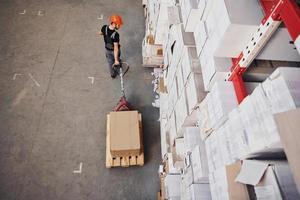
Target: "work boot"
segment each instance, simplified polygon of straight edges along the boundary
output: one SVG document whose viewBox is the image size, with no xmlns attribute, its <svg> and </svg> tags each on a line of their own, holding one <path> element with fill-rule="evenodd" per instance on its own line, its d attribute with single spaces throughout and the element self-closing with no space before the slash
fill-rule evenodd
<svg viewBox="0 0 300 200">
<path fill-rule="evenodd" d="M 110 77 L 114 79 L 116 76 L 115 72 L 114 74 L 110 75 L 112 76 Z"/>
</svg>

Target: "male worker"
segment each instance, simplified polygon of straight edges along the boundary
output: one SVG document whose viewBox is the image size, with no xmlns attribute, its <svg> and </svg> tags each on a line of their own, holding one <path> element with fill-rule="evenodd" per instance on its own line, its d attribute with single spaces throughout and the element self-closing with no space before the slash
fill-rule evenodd
<svg viewBox="0 0 300 200">
<path fill-rule="evenodd" d="M 109 70 L 112 78 L 116 78 L 117 72 L 113 69 L 112 65 L 119 65 L 120 63 L 120 54 L 121 56 L 120 46 L 119 41 L 120 43 L 120 37 L 118 32 L 117 31 L 121 26 L 123 23 L 122 18 L 118 15 L 111 15 L 109 19 L 110 21 L 110 25 L 104 25 L 101 29 L 101 33 L 99 34 L 103 35 L 104 40 L 105 44 L 106 54 L 107 61 L 109 66 Z"/>
</svg>

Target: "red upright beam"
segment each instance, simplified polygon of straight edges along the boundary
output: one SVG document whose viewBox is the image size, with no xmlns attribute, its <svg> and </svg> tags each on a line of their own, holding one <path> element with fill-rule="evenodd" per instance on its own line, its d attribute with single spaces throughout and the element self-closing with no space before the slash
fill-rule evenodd
<svg viewBox="0 0 300 200">
<path fill-rule="evenodd" d="M 263 25 L 271 17 L 275 21 L 283 21 L 283 22 L 288 30 L 291 37 L 294 41 L 300 38 L 300 10 L 295 0 L 260 0 L 265 13 L 265 17 L 262 21 Z M 233 60 L 233 65 L 231 69 L 231 74 L 228 80 L 233 81 L 234 86 L 239 104 L 247 95 L 246 90 L 242 79 L 242 75 L 246 70 L 248 66 L 240 66 L 239 62 L 245 58 L 241 52 L 239 57 Z"/>
</svg>

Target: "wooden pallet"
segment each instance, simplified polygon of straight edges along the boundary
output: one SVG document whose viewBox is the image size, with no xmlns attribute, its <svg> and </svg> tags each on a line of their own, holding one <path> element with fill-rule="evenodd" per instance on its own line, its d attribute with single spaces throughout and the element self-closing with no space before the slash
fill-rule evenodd
<svg viewBox="0 0 300 200">
<path fill-rule="evenodd" d="M 113 157 L 110 152 L 110 117 L 108 113 L 107 118 L 107 126 L 106 145 L 106 168 L 119 167 L 127 167 L 136 165 L 141 166 L 145 165 L 144 164 L 144 152 L 137 156 L 131 156 L 117 157 Z M 139 114 L 140 129 L 141 131 L 141 114 Z M 142 151 L 143 149 L 143 144 L 142 146 Z M 141 136 L 142 138 L 142 134 L 141 132 Z"/>
</svg>

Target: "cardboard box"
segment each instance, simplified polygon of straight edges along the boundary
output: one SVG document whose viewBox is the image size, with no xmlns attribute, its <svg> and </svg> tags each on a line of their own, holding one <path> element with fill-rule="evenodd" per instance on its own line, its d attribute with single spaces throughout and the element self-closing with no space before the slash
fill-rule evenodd
<svg viewBox="0 0 300 200">
<path fill-rule="evenodd" d="M 240 171 L 241 167 L 241 163 L 240 162 L 236 162 L 236 163 L 226 166 L 222 167 L 215 171 L 211 173 L 210 174 L 210 187 L 212 198 L 213 199 L 221 200 L 225 199 L 234 200 L 250 200 L 248 191 L 246 185 L 240 183 L 235 181 L 236 176 L 237 176 Z"/>
<path fill-rule="evenodd" d="M 169 124 L 167 120 L 168 119 L 161 118 L 160 121 L 161 133 L 160 131 L 161 139 L 161 149 L 162 159 L 164 159 L 166 154 L 168 153 L 166 152 L 170 152 L 170 147 L 169 130 Z"/>
<path fill-rule="evenodd" d="M 175 161 L 173 159 L 173 154 L 171 153 L 167 153 L 167 156 L 166 171 L 167 174 L 171 174 L 180 175 L 181 171 L 181 169 L 174 165 Z"/>
<path fill-rule="evenodd" d="M 196 25 L 195 30 L 193 34 L 194 34 L 195 41 L 197 53 L 197 54 L 199 57 L 201 53 L 204 46 L 206 42 L 208 37 L 205 23 L 204 21 L 199 21 Z M 203 2 L 205 1 L 200 0 Z"/>
<path fill-rule="evenodd" d="M 184 149 L 184 139 L 182 138 L 178 138 L 175 140 L 175 144 L 176 154 L 179 158 L 183 160 L 184 158 L 184 152 L 185 154 Z"/>
<path fill-rule="evenodd" d="M 226 130 L 229 142 L 229 146 L 231 151 L 231 155 L 233 159 L 239 159 L 243 157 L 244 157 L 250 153 L 250 148 L 248 140 L 248 136 L 244 126 L 243 125 L 241 117 L 239 108 L 236 108 L 230 112 L 228 116 L 229 116 L 229 118 L 227 122 Z"/>
<path fill-rule="evenodd" d="M 183 24 L 186 32 L 193 32 L 195 27 L 195 25 L 198 21 L 202 17 L 203 11 L 202 9 L 198 9 L 198 0 L 181 0 L 180 7 L 181 5 L 181 11 L 183 20 Z"/>
<path fill-rule="evenodd" d="M 184 122 L 187 116 L 188 116 L 187 103 L 185 92 L 185 91 L 182 92 L 185 94 L 182 94 L 175 107 L 176 118 L 177 132 L 177 137 L 182 137 L 183 135 L 183 128 Z"/>
<path fill-rule="evenodd" d="M 181 176 L 179 175 L 166 175 L 165 180 L 165 185 L 166 199 L 173 199 L 177 198 L 180 199 L 180 192 L 181 180 Z"/>
<path fill-rule="evenodd" d="M 241 170 L 237 177 L 236 176 L 236 181 L 245 184 L 253 185 L 255 190 L 256 197 L 259 199 L 274 199 L 278 200 L 285 199 L 300 199 L 300 196 L 292 176 L 287 161 L 268 161 L 248 160 L 244 160 L 242 166 Z"/>
<path fill-rule="evenodd" d="M 300 108 L 292 110 L 285 112 L 276 114 L 275 116 L 275 120 L 277 125 L 279 134 L 281 138 L 282 143 L 292 172 L 294 177 L 294 179 L 298 187 L 298 191 L 300 192 L 300 173 L 299 169 L 300 161 L 300 140 L 299 135 L 300 125 L 299 121 L 300 117 Z"/>
<path fill-rule="evenodd" d="M 271 105 L 271 109 L 273 114 L 290 110 L 300 106 L 300 79 L 299 81 L 300 73 L 300 68 L 288 67 L 278 67 L 262 85 L 268 99 Z"/>
<path fill-rule="evenodd" d="M 205 183 L 207 184 L 193 184 L 189 187 L 189 191 L 191 195 L 191 200 L 209 200 L 213 199 L 211 197 L 211 193 L 209 184 Z"/>
<path fill-rule="evenodd" d="M 205 147 L 205 145 L 202 141 L 202 144 L 198 145 L 192 150 L 191 155 L 192 166 L 194 178 L 194 182 L 196 183 L 207 182 L 208 180 L 208 174 L 209 174 L 207 157 Z"/>
<path fill-rule="evenodd" d="M 110 151 L 113 156 L 119 156 L 117 157 L 126 156 L 133 156 L 141 154 L 141 136 L 139 124 L 139 119 L 140 117 L 138 111 L 123 111 L 121 112 L 110 112 Z"/>
<path fill-rule="evenodd" d="M 196 107 L 198 107 L 201 102 L 205 97 L 207 93 L 207 92 L 204 91 L 203 80 L 202 74 L 195 73 L 191 73 L 185 87 L 187 100 L 188 110 L 188 114 L 191 114 L 194 109 L 195 111 Z"/>
<path fill-rule="evenodd" d="M 198 114 L 198 125 L 200 129 L 200 133 L 202 140 L 205 140 L 212 132 L 213 131 L 210 118 L 209 115 L 207 102 L 209 99 L 209 95 L 207 95 L 204 100 L 200 103 L 198 110 L 197 108 Z"/>
<path fill-rule="evenodd" d="M 168 7 L 168 18 L 169 26 L 167 27 L 170 27 L 172 25 L 181 23 L 181 19 L 179 11 L 179 7 L 177 6 L 172 6 Z"/>
<path fill-rule="evenodd" d="M 215 83 L 209 95 L 210 100 L 208 101 L 207 102 L 208 106 L 208 110 L 213 129 L 215 130 L 227 120 L 229 112 L 238 106 L 238 104 L 234 88 L 232 82 L 231 82 L 220 81 Z"/>
<path fill-rule="evenodd" d="M 183 49 L 181 60 L 182 67 L 183 79 L 184 83 L 186 83 L 191 73 L 197 73 L 201 74 L 201 69 L 200 62 L 197 55 L 196 48 L 194 47 L 189 47 L 185 46 Z"/>
<path fill-rule="evenodd" d="M 201 143 L 200 130 L 198 127 L 185 127 L 184 130 L 184 141 L 185 153 L 193 152 L 192 151 L 195 147 Z"/>
</svg>

